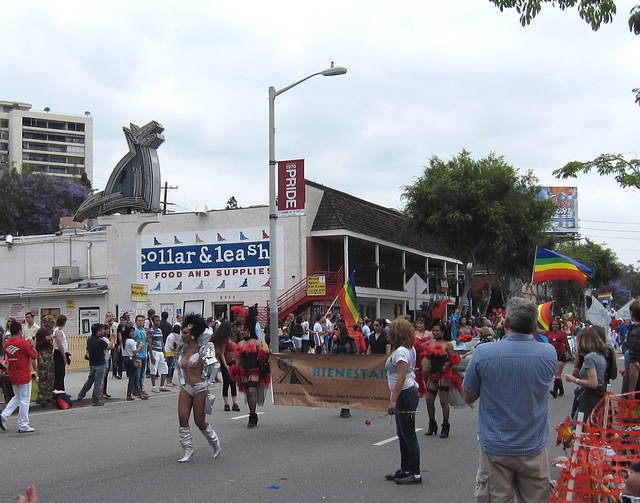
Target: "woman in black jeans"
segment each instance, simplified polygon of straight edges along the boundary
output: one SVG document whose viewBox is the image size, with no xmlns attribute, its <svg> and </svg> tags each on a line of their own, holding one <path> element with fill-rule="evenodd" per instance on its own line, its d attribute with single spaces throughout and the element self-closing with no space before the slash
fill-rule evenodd
<svg viewBox="0 0 640 503">
<path fill-rule="evenodd" d="M 222 394 L 224 402 L 224 411 L 240 411 L 237 401 L 237 389 L 235 381 L 230 378 L 229 373 L 229 369 L 236 361 L 235 353 L 236 345 L 232 340 L 232 324 L 226 321 L 221 323 L 215 331 L 210 341 L 214 344 L 217 359 L 220 363 L 220 369 L 223 379 L 223 385 Z M 228 399 L 229 393 L 231 389 L 232 403 L 232 408 L 230 408 Z"/>
<path fill-rule="evenodd" d="M 394 473 L 384 477 L 388 480 L 393 480 L 397 485 L 422 484 L 422 479 L 420 473 L 420 450 L 415 430 L 415 417 L 419 400 L 418 385 L 415 380 L 416 352 L 414 348 L 415 338 L 415 332 L 410 322 L 403 318 L 397 318 L 389 327 L 387 338 L 391 346 L 392 352 L 386 363 L 386 367 L 391 396 L 388 408 L 388 413 L 395 416 L 397 436 L 399 440 L 401 459 L 401 468 Z"/>
<path fill-rule="evenodd" d="M 65 390 L 65 385 L 66 365 L 70 363 L 70 356 L 68 348 L 68 344 L 63 329 L 66 324 L 67 318 L 65 315 L 59 315 L 56 320 L 56 324 L 53 335 L 54 337 L 53 345 L 54 377 L 54 390 Z"/>
</svg>

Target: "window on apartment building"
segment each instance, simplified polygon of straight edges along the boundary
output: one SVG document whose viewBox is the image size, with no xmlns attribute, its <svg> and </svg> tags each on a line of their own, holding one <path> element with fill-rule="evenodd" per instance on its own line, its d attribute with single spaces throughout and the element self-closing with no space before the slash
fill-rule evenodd
<svg viewBox="0 0 640 503">
<path fill-rule="evenodd" d="M 23 134 L 23 139 L 47 140 L 47 134 L 45 133 L 41 133 L 29 131 L 24 131 Z"/>
<path fill-rule="evenodd" d="M 0 119 L 0 127 L 3 128 L 8 128 L 8 119 Z"/>
<path fill-rule="evenodd" d="M 84 138 L 84 136 L 67 136 L 67 140 L 66 138 L 67 143 L 85 144 Z"/>
<path fill-rule="evenodd" d="M 27 142 L 23 142 L 23 149 L 26 150 L 30 150 L 47 151 L 48 149 L 46 144 L 42 144 Z"/>
<path fill-rule="evenodd" d="M 84 154 L 85 150 L 84 146 L 67 146 L 66 150 L 68 154 L 69 153 L 73 153 Z"/>
<path fill-rule="evenodd" d="M 48 128 L 51 129 L 56 129 L 63 130 L 67 129 L 66 127 L 66 123 L 62 122 L 54 121 L 48 121 Z"/>
<path fill-rule="evenodd" d="M 82 123 L 68 123 L 68 127 L 67 129 L 71 131 L 85 131 L 85 125 Z"/>
<path fill-rule="evenodd" d="M 7 131 L 0 130 L 0 139 L 4 140 L 8 140 L 9 134 L 9 132 Z"/>
</svg>

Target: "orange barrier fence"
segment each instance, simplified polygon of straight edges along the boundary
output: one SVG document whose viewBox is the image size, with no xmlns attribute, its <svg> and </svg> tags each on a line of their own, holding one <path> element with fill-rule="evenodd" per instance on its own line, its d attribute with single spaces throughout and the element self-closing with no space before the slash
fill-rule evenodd
<svg viewBox="0 0 640 503">
<path fill-rule="evenodd" d="M 632 464 L 640 461 L 640 391 L 631 394 L 619 395 L 607 394 L 593 411 L 589 425 L 579 422 L 575 431 L 574 441 L 571 450 L 571 456 L 560 476 L 551 503 L 580 502 L 595 502 L 614 503 L 618 501 Z"/>
</svg>

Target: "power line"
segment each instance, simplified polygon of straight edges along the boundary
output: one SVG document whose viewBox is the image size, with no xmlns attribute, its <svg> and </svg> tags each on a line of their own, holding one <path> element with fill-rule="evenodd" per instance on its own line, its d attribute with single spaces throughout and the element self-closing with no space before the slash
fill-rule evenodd
<svg viewBox="0 0 640 503">
<path fill-rule="evenodd" d="M 612 229 L 593 228 L 589 227 L 580 227 L 581 230 L 585 229 L 587 230 L 591 230 L 609 232 L 614 232 L 633 233 L 640 233 L 640 230 L 632 230 Z"/>
<path fill-rule="evenodd" d="M 579 222 L 600 223 L 610 224 L 631 225 L 640 225 L 640 222 L 615 221 L 610 221 L 592 220 L 588 220 L 580 218 L 578 220 Z"/>
</svg>

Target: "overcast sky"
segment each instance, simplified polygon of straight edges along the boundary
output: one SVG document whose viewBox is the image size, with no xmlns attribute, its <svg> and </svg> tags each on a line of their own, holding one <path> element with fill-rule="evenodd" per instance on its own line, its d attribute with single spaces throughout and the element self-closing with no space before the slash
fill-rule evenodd
<svg viewBox="0 0 640 503">
<path fill-rule="evenodd" d="M 102 2 L 28 1 L 3 3 L 0 41 L 3 53 L 0 99 L 32 103 L 33 109 L 80 115 L 89 110 L 94 120 L 94 187 L 103 189 L 112 170 L 127 149 L 121 126 L 157 120 L 165 127 L 165 142 L 159 149 L 163 181 L 179 188 L 168 195 L 179 211 L 194 210 L 199 201 L 211 208 L 223 208 L 232 194 L 241 206 L 268 203 L 268 86 L 280 89 L 331 64 L 348 67 L 346 76 L 314 78 L 276 98 L 276 151 L 278 160 L 305 158 L 307 178 L 382 205 L 401 209 L 402 188 L 420 175 L 430 155 L 449 158 L 466 149 L 477 159 L 495 151 L 523 173 L 532 169 L 543 185 L 577 185 L 581 234 L 614 250 L 623 263 L 635 265 L 640 256 L 639 190 L 619 188 L 613 179 L 591 174 L 570 182 L 556 180 L 551 173 L 571 160 L 589 160 L 606 151 L 637 158 L 640 110 L 630 89 L 640 86 L 640 37 L 632 36 L 627 26 L 628 12 L 637 1 L 619 1 L 616 21 L 594 33 L 573 9 L 564 12 L 546 5 L 530 26 L 521 28 L 516 11 L 501 12 L 487 0 L 423 1 L 323 1 L 219 2 L 117 1 Z"/>
</svg>

